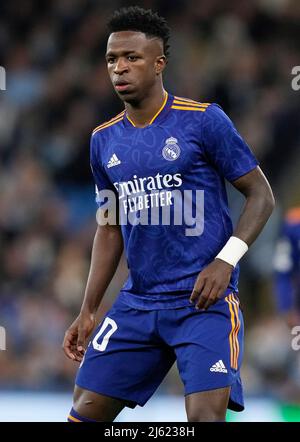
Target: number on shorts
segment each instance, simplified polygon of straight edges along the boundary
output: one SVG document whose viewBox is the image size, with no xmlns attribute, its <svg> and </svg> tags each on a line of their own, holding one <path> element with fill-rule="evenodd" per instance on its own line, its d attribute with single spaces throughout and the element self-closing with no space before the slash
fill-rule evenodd
<svg viewBox="0 0 300 442">
<path fill-rule="evenodd" d="M 108 344 L 108 342 L 113 333 L 117 330 L 118 326 L 114 320 L 108 317 L 106 317 L 99 331 L 95 336 L 92 343 L 93 344 L 93 348 L 98 351 L 105 351 L 106 348 Z M 108 326 L 111 326 L 110 330 L 104 335 L 101 343 L 100 344 L 97 342 L 99 338 L 103 333 L 104 331 Z"/>
</svg>

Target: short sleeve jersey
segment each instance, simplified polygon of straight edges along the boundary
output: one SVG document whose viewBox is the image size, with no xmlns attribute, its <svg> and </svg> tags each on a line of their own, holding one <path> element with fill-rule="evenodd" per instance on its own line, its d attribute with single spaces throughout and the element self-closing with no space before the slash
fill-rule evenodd
<svg viewBox="0 0 300 442">
<path fill-rule="evenodd" d="M 232 182 L 256 168 L 258 163 L 250 148 L 242 138 L 229 118 L 217 104 L 202 103 L 166 93 L 164 103 L 149 125 L 143 128 L 136 128 L 125 111 L 95 129 L 91 138 L 91 165 L 96 186 L 98 206 L 104 205 L 105 201 L 100 194 L 105 190 L 110 190 L 116 197 L 122 218 L 121 226 L 129 272 L 129 276 L 122 289 L 121 293 L 130 304 L 138 308 L 169 308 L 185 305 L 200 271 L 212 262 L 232 234 L 232 224 L 229 213 L 225 184 L 225 180 Z M 238 291 L 238 276 L 239 270 L 238 265 L 233 272 L 228 290 Z"/>
</svg>

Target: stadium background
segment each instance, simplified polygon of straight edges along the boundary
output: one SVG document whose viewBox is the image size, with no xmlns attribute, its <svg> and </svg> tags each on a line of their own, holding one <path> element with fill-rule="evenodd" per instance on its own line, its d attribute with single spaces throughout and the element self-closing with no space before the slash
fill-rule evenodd
<svg viewBox="0 0 300 442">
<path fill-rule="evenodd" d="M 89 135 L 94 127 L 118 113 L 123 108 L 109 84 L 104 59 L 106 44 L 105 20 L 117 7 L 135 4 L 152 8 L 166 17 L 172 29 L 171 54 L 165 78 L 165 88 L 174 94 L 202 101 L 217 101 L 230 116 L 245 139 L 252 147 L 271 183 L 277 200 L 277 207 L 264 232 L 243 260 L 240 293 L 246 321 L 246 352 L 243 373 L 247 410 L 242 414 L 229 414 L 229 420 L 300 420 L 300 355 L 291 349 L 291 334 L 276 311 L 272 275 L 273 253 L 282 216 L 287 207 L 300 203 L 299 175 L 300 157 L 300 93 L 291 88 L 291 68 L 300 64 L 300 2 L 296 0 L 186 0 L 129 2 L 118 0 L 87 0 L 23 1 L 12 0 L 0 3 L 0 65 L 6 68 L 6 91 L 0 91 L 0 323 L 7 331 L 7 351 L 0 351 L 0 420 L 64 420 L 71 404 L 75 365 L 65 358 L 60 348 L 64 333 L 77 314 L 80 307 L 89 267 L 91 244 L 96 226 L 93 182 L 89 167 Z M 123 413 L 119 419 L 165 421 L 185 419 L 181 384 L 174 366 L 151 402 L 143 409 Z M 122 262 L 104 298 L 99 314 L 100 318 L 112 303 L 126 275 L 126 266 Z M 232 214 L 235 221 L 243 199 L 229 187 Z"/>
</svg>

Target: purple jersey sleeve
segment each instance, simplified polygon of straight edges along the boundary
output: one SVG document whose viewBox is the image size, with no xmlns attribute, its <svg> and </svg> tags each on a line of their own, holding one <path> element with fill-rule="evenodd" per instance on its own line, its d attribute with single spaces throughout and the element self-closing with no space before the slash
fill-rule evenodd
<svg viewBox="0 0 300 442">
<path fill-rule="evenodd" d="M 107 207 L 107 198 L 104 199 L 100 198 L 100 191 L 107 190 L 114 191 L 112 192 L 117 193 L 114 187 L 108 177 L 106 173 L 101 160 L 100 151 L 100 147 L 99 143 L 100 139 L 99 135 L 95 134 L 91 136 L 90 145 L 90 164 L 95 184 L 96 188 L 96 195 L 95 200 L 99 207 L 102 207 L 105 203 Z"/>
<path fill-rule="evenodd" d="M 244 175 L 254 169 L 259 164 L 249 147 L 238 132 L 230 119 L 224 112 L 218 104 L 212 104 L 204 114 L 203 124 L 202 128 L 203 132 L 203 137 L 204 149 L 208 159 L 224 178 L 229 181 L 233 181 Z"/>
</svg>

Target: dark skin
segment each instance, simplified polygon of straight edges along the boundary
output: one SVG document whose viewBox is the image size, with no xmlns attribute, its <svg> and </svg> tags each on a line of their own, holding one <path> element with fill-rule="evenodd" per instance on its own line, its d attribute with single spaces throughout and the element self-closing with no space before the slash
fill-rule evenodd
<svg viewBox="0 0 300 442">
<path fill-rule="evenodd" d="M 98 226 L 95 234 L 92 251 L 90 270 L 86 287 L 84 301 L 79 315 L 67 331 L 64 338 L 63 347 L 65 354 L 74 361 L 81 362 L 85 351 L 85 341 L 93 330 L 96 324 L 96 314 L 104 294 L 116 270 L 123 251 L 123 241 L 120 226 L 106 225 L 104 226 Z"/>
<path fill-rule="evenodd" d="M 136 127 L 143 127 L 147 126 L 162 104 L 164 100 L 165 93 L 162 80 L 162 73 L 166 65 L 166 58 L 163 53 L 163 43 L 157 38 L 146 38 L 144 33 L 137 32 L 125 31 L 111 34 L 108 41 L 106 57 L 108 72 L 112 83 L 120 99 L 124 101 L 127 114 L 134 123 Z M 118 83 L 123 83 L 126 82 L 124 90 L 118 90 Z"/>
<path fill-rule="evenodd" d="M 111 34 L 108 40 L 106 57 L 108 72 L 116 93 L 125 104 L 127 115 L 137 128 L 141 128 L 148 125 L 163 103 L 165 95 L 162 79 L 162 74 L 166 64 L 166 58 L 163 53 L 163 43 L 157 38 L 150 38 L 141 32 L 123 31 Z M 95 316 L 105 292 L 117 268 L 123 249 L 123 241 L 119 226 L 108 225 L 97 228 L 93 246 L 90 271 L 80 314 L 66 332 L 63 344 L 64 353 L 74 361 L 81 362 L 85 351 L 85 343 L 95 326 Z M 232 183 L 247 199 L 234 234 L 249 245 L 254 241 L 264 226 L 274 207 L 274 199 L 269 185 L 260 168 L 257 168 Z M 207 309 L 219 300 L 228 286 L 233 267 L 220 259 L 216 259 L 199 273 L 191 297 L 197 308 Z M 189 421 L 224 421 L 231 387 L 195 393 L 186 396 L 186 413 Z M 125 401 L 95 393 L 75 386 L 74 397 L 74 408 L 81 416 L 100 421 L 113 421 L 123 408 L 127 405 Z"/>
<path fill-rule="evenodd" d="M 266 178 L 260 168 L 258 167 L 252 171 L 232 182 L 233 186 L 243 194 L 246 198 L 246 202 L 236 228 L 232 235 L 242 240 L 249 246 L 253 243 L 263 228 L 266 222 L 271 214 L 274 207 L 274 198 L 270 187 Z M 195 303 L 196 308 L 206 310 L 220 299 L 228 286 L 231 276 L 233 270 L 232 266 L 219 259 L 216 259 L 206 267 L 198 276 L 191 295 L 190 301 Z"/>
</svg>

